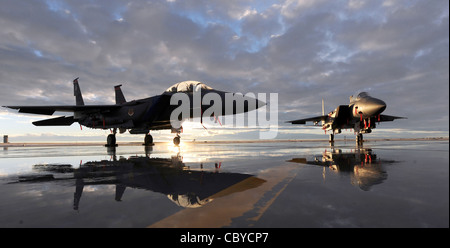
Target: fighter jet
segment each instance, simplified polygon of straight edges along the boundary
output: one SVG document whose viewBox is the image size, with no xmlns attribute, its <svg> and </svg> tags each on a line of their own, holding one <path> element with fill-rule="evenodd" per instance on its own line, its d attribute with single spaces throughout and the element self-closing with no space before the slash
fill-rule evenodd
<svg viewBox="0 0 450 248">
<path fill-rule="evenodd" d="M 376 123 L 390 121 L 397 119 L 406 119 L 406 117 L 400 117 L 380 114 L 386 109 L 386 103 L 379 99 L 372 97 L 366 92 L 360 92 L 356 97 L 350 96 L 350 103 L 347 105 L 341 105 L 327 115 L 324 114 L 324 104 L 322 99 L 322 116 L 318 116 L 309 118 L 288 121 L 288 123 L 297 124 L 306 124 L 306 122 L 313 122 L 316 127 L 320 121 L 324 132 L 331 131 L 329 138 L 330 143 L 334 142 L 334 135 L 337 133 L 341 133 L 341 129 L 354 129 L 356 136 L 356 140 L 358 144 L 362 144 L 363 140 L 363 133 L 372 133 L 372 129 L 376 128 Z"/>
<path fill-rule="evenodd" d="M 33 122 L 34 126 L 69 126 L 76 122 L 85 127 L 104 130 L 111 129 L 112 134 L 108 135 L 106 146 L 111 147 L 117 146 L 116 141 L 116 134 L 118 129 L 121 134 L 128 130 L 132 134 L 145 134 L 144 145 L 148 146 L 153 144 L 153 137 L 149 134 L 150 130 L 160 130 L 169 129 L 177 135 L 172 141 L 177 146 L 180 142 L 180 134 L 182 131 L 182 125 L 172 127 L 171 117 L 172 111 L 183 105 L 183 101 L 171 101 L 171 97 L 178 93 L 184 93 L 189 101 L 188 109 L 189 113 L 183 116 L 181 113 L 174 118 L 181 123 L 187 119 L 191 118 L 200 117 L 200 121 L 202 122 L 205 110 L 212 108 L 205 117 L 217 117 L 221 115 L 225 115 L 236 114 L 251 111 L 265 105 L 264 102 L 247 96 L 216 90 L 202 83 L 195 81 L 186 81 L 178 83 L 170 87 L 162 94 L 138 100 L 126 101 L 120 85 L 114 86 L 116 103 L 112 105 L 85 105 L 77 78 L 73 80 L 76 105 L 34 106 L 2 106 L 8 108 L 17 109 L 22 113 L 26 113 L 46 115 L 52 115 L 56 112 L 72 112 L 74 116 L 62 116 L 55 118 L 42 120 Z M 219 99 L 212 104 L 211 101 L 205 103 L 202 99 L 207 93 L 214 93 Z M 225 104 L 225 94 L 232 94 L 235 101 L 230 104 Z M 194 92 L 201 98 L 197 100 L 198 105 L 195 105 Z M 226 106 L 231 107 L 231 110 L 225 108 Z M 244 106 L 236 106 L 240 104 Z"/>
</svg>

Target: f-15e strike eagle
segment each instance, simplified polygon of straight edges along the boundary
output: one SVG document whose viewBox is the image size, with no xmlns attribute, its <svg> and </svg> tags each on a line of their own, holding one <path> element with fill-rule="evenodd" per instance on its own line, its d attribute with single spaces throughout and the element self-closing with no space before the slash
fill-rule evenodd
<svg viewBox="0 0 450 248">
<path fill-rule="evenodd" d="M 371 133 L 372 129 L 376 128 L 376 122 L 381 122 L 392 121 L 396 119 L 407 119 L 404 117 L 390 116 L 381 114 L 386 108 L 386 103 L 379 99 L 372 97 L 366 92 L 360 92 L 356 98 L 350 95 L 350 103 L 347 105 L 341 105 L 327 115 L 324 114 L 324 110 L 323 99 L 322 102 L 322 116 L 318 116 L 309 118 L 288 121 L 288 123 L 297 124 L 306 124 L 306 122 L 312 122 L 317 126 L 321 121 L 322 129 L 326 131 L 331 131 L 329 138 L 330 143 L 334 142 L 334 137 L 335 133 L 341 133 L 341 129 L 354 129 L 357 143 L 360 144 L 363 142 L 363 133 Z"/>
<path fill-rule="evenodd" d="M 120 85 L 114 86 L 115 94 L 116 104 L 112 105 L 85 105 L 83 99 L 77 77 L 73 82 L 76 105 L 40 106 L 3 106 L 12 109 L 17 109 L 22 113 L 26 113 L 46 115 L 52 115 L 56 112 L 72 112 L 74 116 L 63 116 L 55 118 L 42 120 L 33 122 L 34 126 L 69 126 L 76 122 L 86 127 L 98 129 L 112 129 L 112 134 L 108 135 L 106 146 L 116 146 L 116 134 L 118 129 L 121 134 L 128 130 L 132 134 L 145 134 L 144 145 L 153 145 L 153 137 L 149 134 L 150 130 L 161 130 L 168 129 L 177 134 L 173 141 L 176 146 L 180 143 L 180 134 L 182 130 L 181 125 L 173 127 L 171 119 L 172 111 L 180 107 L 180 99 L 172 102 L 171 98 L 174 94 L 181 93 L 188 96 L 184 99 L 189 100 L 189 105 L 187 105 L 187 114 L 183 116 L 181 112 L 173 118 L 180 122 L 190 118 L 200 117 L 201 122 L 205 111 L 211 107 L 214 108 L 207 117 L 236 114 L 251 111 L 267 104 L 254 98 L 242 95 L 216 90 L 202 83 L 195 81 L 186 81 L 178 83 L 170 87 L 162 94 L 138 100 L 126 101 Z M 202 99 L 207 93 L 215 93 L 217 101 L 213 100 L 214 104 L 206 103 Z M 232 104 L 227 104 L 229 109 L 225 109 L 226 94 L 232 94 L 234 99 Z M 195 93 L 202 92 L 196 96 L 201 97 L 196 104 Z"/>
</svg>

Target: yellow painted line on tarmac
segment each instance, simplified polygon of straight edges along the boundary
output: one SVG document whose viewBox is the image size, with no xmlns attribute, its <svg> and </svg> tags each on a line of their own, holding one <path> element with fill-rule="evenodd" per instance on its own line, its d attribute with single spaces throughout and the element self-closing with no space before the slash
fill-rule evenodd
<svg viewBox="0 0 450 248">
<path fill-rule="evenodd" d="M 299 166 L 295 164 L 288 163 L 262 171 L 257 177 L 250 177 L 211 196 L 212 201 L 205 205 L 199 208 L 186 208 L 147 227 L 153 228 L 219 228 L 231 225 L 233 219 L 239 217 L 252 210 L 256 210 L 258 216 L 248 219 L 253 222 L 257 221 L 284 190 L 291 180 L 296 176 Z M 286 184 L 260 207 L 256 205 L 264 197 L 266 193 L 275 190 L 274 188 L 281 183 Z"/>
</svg>

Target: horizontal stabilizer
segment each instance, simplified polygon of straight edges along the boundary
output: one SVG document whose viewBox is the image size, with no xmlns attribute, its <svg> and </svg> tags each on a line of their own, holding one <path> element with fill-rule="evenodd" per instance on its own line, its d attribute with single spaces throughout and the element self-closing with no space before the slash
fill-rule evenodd
<svg viewBox="0 0 450 248">
<path fill-rule="evenodd" d="M 51 115 L 56 111 L 53 109 L 45 108 L 35 107 L 20 107 L 19 110 L 20 113 L 25 113 L 38 114 L 47 115 Z"/>
<path fill-rule="evenodd" d="M 86 111 L 91 112 L 98 112 L 102 113 L 107 112 L 120 108 L 120 106 L 114 105 L 84 105 L 80 106 L 76 105 L 60 105 L 56 106 L 2 106 L 13 109 L 18 109 L 20 113 L 26 113 L 46 115 L 52 115 L 55 111 L 64 112 L 82 112 Z"/>
<path fill-rule="evenodd" d="M 41 120 L 42 121 L 37 121 L 33 122 L 33 125 L 38 126 L 69 126 L 73 124 L 75 122 L 73 116 L 67 117 L 66 118 L 65 116 L 56 118 Z"/>
</svg>

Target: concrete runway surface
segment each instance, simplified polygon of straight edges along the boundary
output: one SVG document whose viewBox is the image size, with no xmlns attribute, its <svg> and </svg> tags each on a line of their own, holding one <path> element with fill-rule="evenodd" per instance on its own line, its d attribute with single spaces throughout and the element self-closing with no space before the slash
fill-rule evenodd
<svg viewBox="0 0 450 248">
<path fill-rule="evenodd" d="M 182 143 L 178 148 L 169 143 L 159 143 L 147 148 L 137 144 L 120 145 L 112 149 L 97 144 L 74 146 L 40 146 L 0 147 L 0 227 L 241 227 L 449 227 L 449 140 L 404 140 L 400 141 L 370 141 L 359 147 L 353 142 L 338 141 L 332 146 L 326 142 L 262 142 Z"/>
</svg>

